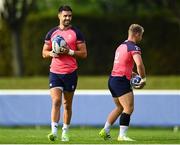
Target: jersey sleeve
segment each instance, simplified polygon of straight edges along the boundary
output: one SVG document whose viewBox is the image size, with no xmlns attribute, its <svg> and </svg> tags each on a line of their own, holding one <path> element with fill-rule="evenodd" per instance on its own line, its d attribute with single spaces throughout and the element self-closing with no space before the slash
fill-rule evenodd
<svg viewBox="0 0 180 145">
<path fill-rule="evenodd" d="M 141 51 L 131 51 L 130 53 L 132 54 L 130 55 L 139 54 L 141 55 Z"/>
<path fill-rule="evenodd" d="M 136 45 L 127 45 L 128 49 L 128 51 L 132 54 L 130 55 L 139 54 L 141 55 L 141 51 L 140 47 L 139 47 Z"/>
<path fill-rule="evenodd" d="M 82 43 L 86 41 L 85 40 L 84 36 L 79 29 L 78 29 L 74 27 L 73 28 L 76 34 L 77 39 L 77 43 L 76 41 L 77 45 L 78 43 Z"/>
<path fill-rule="evenodd" d="M 51 36 L 53 33 L 58 27 L 56 27 L 52 29 L 46 34 L 45 38 L 44 43 L 50 46 L 50 48 L 52 43 L 51 40 Z"/>
</svg>

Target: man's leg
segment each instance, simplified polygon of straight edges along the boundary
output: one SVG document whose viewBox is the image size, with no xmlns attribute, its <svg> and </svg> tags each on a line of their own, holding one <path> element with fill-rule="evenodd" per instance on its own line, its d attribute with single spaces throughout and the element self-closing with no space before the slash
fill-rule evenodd
<svg viewBox="0 0 180 145">
<path fill-rule="evenodd" d="M 103 140 L 106 140 L 111 139 L 110 134 L 110 132 L 111 124 L 112 126 L 122 112 L 123 109 L 120 103 L 119 102 L 118 98 L 114 98 L 114 101 L 116 105 L 116 109 L 115 107 L 110 114 L 109 114 L 106 122 L 104 128 L 100 131 L 99 135 L 105 139 Z"/>
<path fill-rule="evenodd" d="M 128 92 L 130 93 L 127 93 L 123 95 L 118 98 L 121 105 L 122 105 L 123 109 L 123 111 L 120 118 L 119 125 L 120 123 L 120 128 L 118 140 L 121 141 L 121 140 L 124 141 L 135 141 L 131 139 L 126 136 L 127 131 L 129 126 L 130 121 L 130 117 L 134 109 L 134 97 L 133 92 Z"/>
<path fill-rule="evenodd" d="M 62 133 L 62 141 L 69 141 L 69 138 L 68 133 L 71 120 L 72 112 L 72 104 L 74 92 L 64 92 L 63 105 L 64 111 L 63 120 L 64 124 L 63 122 Z"/>
<path fill-rule="evenodd" d="M 116 108 L 114 108 L 114 110 L 108 115 L 107 122 L 111 125 L 115 124 L 114 123 L 122 112 L 123 110 L 123 109 L 120 103 L 119 102 L 118 98 L 114 98 L 114 102 L 116 106 Z"/>
<path fill-rule="evenodd" d="M 118 98 L 114 98 L 114 102 L 116 106 L 116 108 L 114 108 L 110 114 L 108 116 L 106 123 L 104 127 L 105 130 L 109 133 L 111 125 L 115 124 L 114 123 L 122 112 L 123 110 L 123 109 L 120 103 L 119 102 Z"/>
<path fill-rule="evenodd" d="M 60 118 L 60 110 L 62 94 L 62 90 L 58 88 L 51 88 L 50 91 L 50 93 L 52 101 L 51 117 L 51 132 L 48 136 L 49 140 L 54 141 L 56 140 L 57 136 L 58 127 L 58 123 Z"/>
</svg>

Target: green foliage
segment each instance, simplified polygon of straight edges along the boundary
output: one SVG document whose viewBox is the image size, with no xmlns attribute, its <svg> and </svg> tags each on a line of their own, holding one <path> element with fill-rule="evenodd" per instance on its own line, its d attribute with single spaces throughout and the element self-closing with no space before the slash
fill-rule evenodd
<svg viewBox="0 0 180 145">
<path fill-rule="evenodd" d="M 91 0 L 83 1 L 85 0 L 78 0 L 78 3 L 71 1 L 67 1 L 63 0 L 59 1 L 55 0 L 48 0 L 44 3 L 37 1 L 37 7 L 29 16 L 25 23 L 22 34 L 21 39 L 23 49 L 24 67 L 25 76 L 42 75 L 48 75 L 50 60 L 44 60 L 41 55 L 41 53 L 46 33 L 53 27 L 58 25 L 57 12 L 59 5 L 68 4 L 72 6 L 74 15 L 73 16 L 73 24 L 79 28 L 84 34 L 86 39 L 88 52 L 88 58 L 85 60 L 78 60 L 79 64 L 79 74 L 88 75 L 110 74 L 114 57 L 114 53 L 119 44 L 123 42 L 127 37 L 127 29 L 131 23 L 138 23 L 144 26 L 145 30 L 143 42 L 138 45 L 142 48 L 142 52 L 147 74 L 152 75 L 180 74 L 179 55 L 180 24 L 177 15 L 175 15 L 175 8 L 171 12 L 169 6 L 165 1 L 159 1 L 159 3 L 155 1 L 141 1 L 137 0 L 133 2 L 123 0 L 121 1 L 116 0 L 112 1 L 101 0 L 97 1 Z M 9 39 L 11 34 L 6 26 L 4 24 L 2 29 L 1 27 L 0 31 L 2 35 L 0 35 L 0 57 L 0 69 L 1 67 L 0 75 L 7 76 L 11 75 L 12 69 L 10 59 L 8 59 L 11 54 L 11 48 Z"/>
<path fill-rule="evenodd" d="M 12 44 L 11 46 L 11 37 L 9 29 L 7 27 L 3 21 L 1 21 L 2 27 L 1 25 L 0 32 L 0 75 L 5 75 L 7 76 L 12 74 L 11 69 L 11 60 L 10 58 L 12 57 L 11 48 Z"/>
<path fill-rule="evenodd" d="M 47 22 L 51 21 L 53 22 L 53 19 L 46 18 L 42 16 L 44 18 L 40 19 L 35 16 L 36 17 L 32 17 L 27 21 L 23 31 L 23 39 L 22 43 L 24 54 L 24 59 L 25 67 L 24 65 L 25 71 L 25 75 L 29 75 L 29 76 L 38 74 L 47 75 L 48 73 L 48 69 L 50 64 L 50 60 L 43 60 L 42 55 L 42 50 L 44 42 L 45 36 L 48 30 L 49 29 L 54 26 L 58 24 L 56 22 L 55 24 L 56 19 L 54 17 L 54 22 L 55 23 L 49 23 Z"/>
</svg>

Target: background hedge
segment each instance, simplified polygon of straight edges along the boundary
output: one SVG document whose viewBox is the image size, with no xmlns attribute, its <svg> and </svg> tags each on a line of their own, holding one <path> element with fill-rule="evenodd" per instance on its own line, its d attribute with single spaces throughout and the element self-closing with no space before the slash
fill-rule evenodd
<svg viewBox="0 0 180 145">
<path fill-rule="evenodd" d="M 128 28 L 131 23 L 138 23 L 142 25 L 145 29 L 143 41 L 139 45 L 142 49 L 142 54 L 146 68 L 147 74 L 152 75 L 162 75 L 173 74 L 177 75 L 180 74 L 179 55 L 180 26 L 178 22 L 175 21 L 166 15 L 147 16 L 135 17 L 127 16 L 123 16 L 115 18 L 98 17 L 86 16 L 77 16 L 77 15 L 73 17 L 73 25 L 79 28 L 84 34 L 86 39 L 88 52 L 88 58 L 85 60 L 79 60 L 79 74 L 84 75 L 92 75 L 109 74 L 111 70 L 115 51 L 119 44 L 123 42 L 127 37 L 127 32 Z M 43 60 L 41 53 L 46 33 L 54 26 L 58 25 L 58 21 L 57 17 L 48 16 L 40 16 L 30 15 L 27 20 L 22 33 L 22 43 L 24 63 L 24 76 L 44 75 L 48 75 L 50 60 Z M 8 76 L 12 75 L 11 58 L 11 47 L 10 43 L 11 41 L 10 37 L 11 37 L 10 33 L 5 25 L 0 26 L 0 76 Z"/>
</svg>

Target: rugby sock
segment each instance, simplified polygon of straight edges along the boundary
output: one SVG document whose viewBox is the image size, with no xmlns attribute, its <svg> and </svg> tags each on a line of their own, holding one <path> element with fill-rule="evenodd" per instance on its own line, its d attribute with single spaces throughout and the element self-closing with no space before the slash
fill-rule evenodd
<svg viewBox="0 0 180 145">
<path fill-rule="evenodd" d="M 104 128 L 107 134 L 108 133 L 109 134 L 111 126 L 111 125 L 107 120 L 106 122 Z"/>
<path fill-rule="evenodd" d="M 62 132 L 63 134 L 68 132 L 69 128 L 70 125 L 66 124 L 63 124 L 62 130 L 64 131 Z"/>
<path fill-rule="evenodd" d="M 125 113 L 122 113 L 120 119 L 120 128 L 119 135 L 120 137 L 125 136 L 126 136 L 127 131 L 129 126 L 130 119 L 130 115 Z"/>
<path fill-rule="evenodd" d="M 126 136 L 127 130 L 128 130 L 128 126 L 120 126 L 119 136 L 122 137 L 122 136 Z"/>
<path fill-rule="evenodd" d="M 53 134 L 57 135 L 58 125 L 59 124 L 55 122 L 51 122 L 51 126 L 52 132 Z"/>
</svg>

